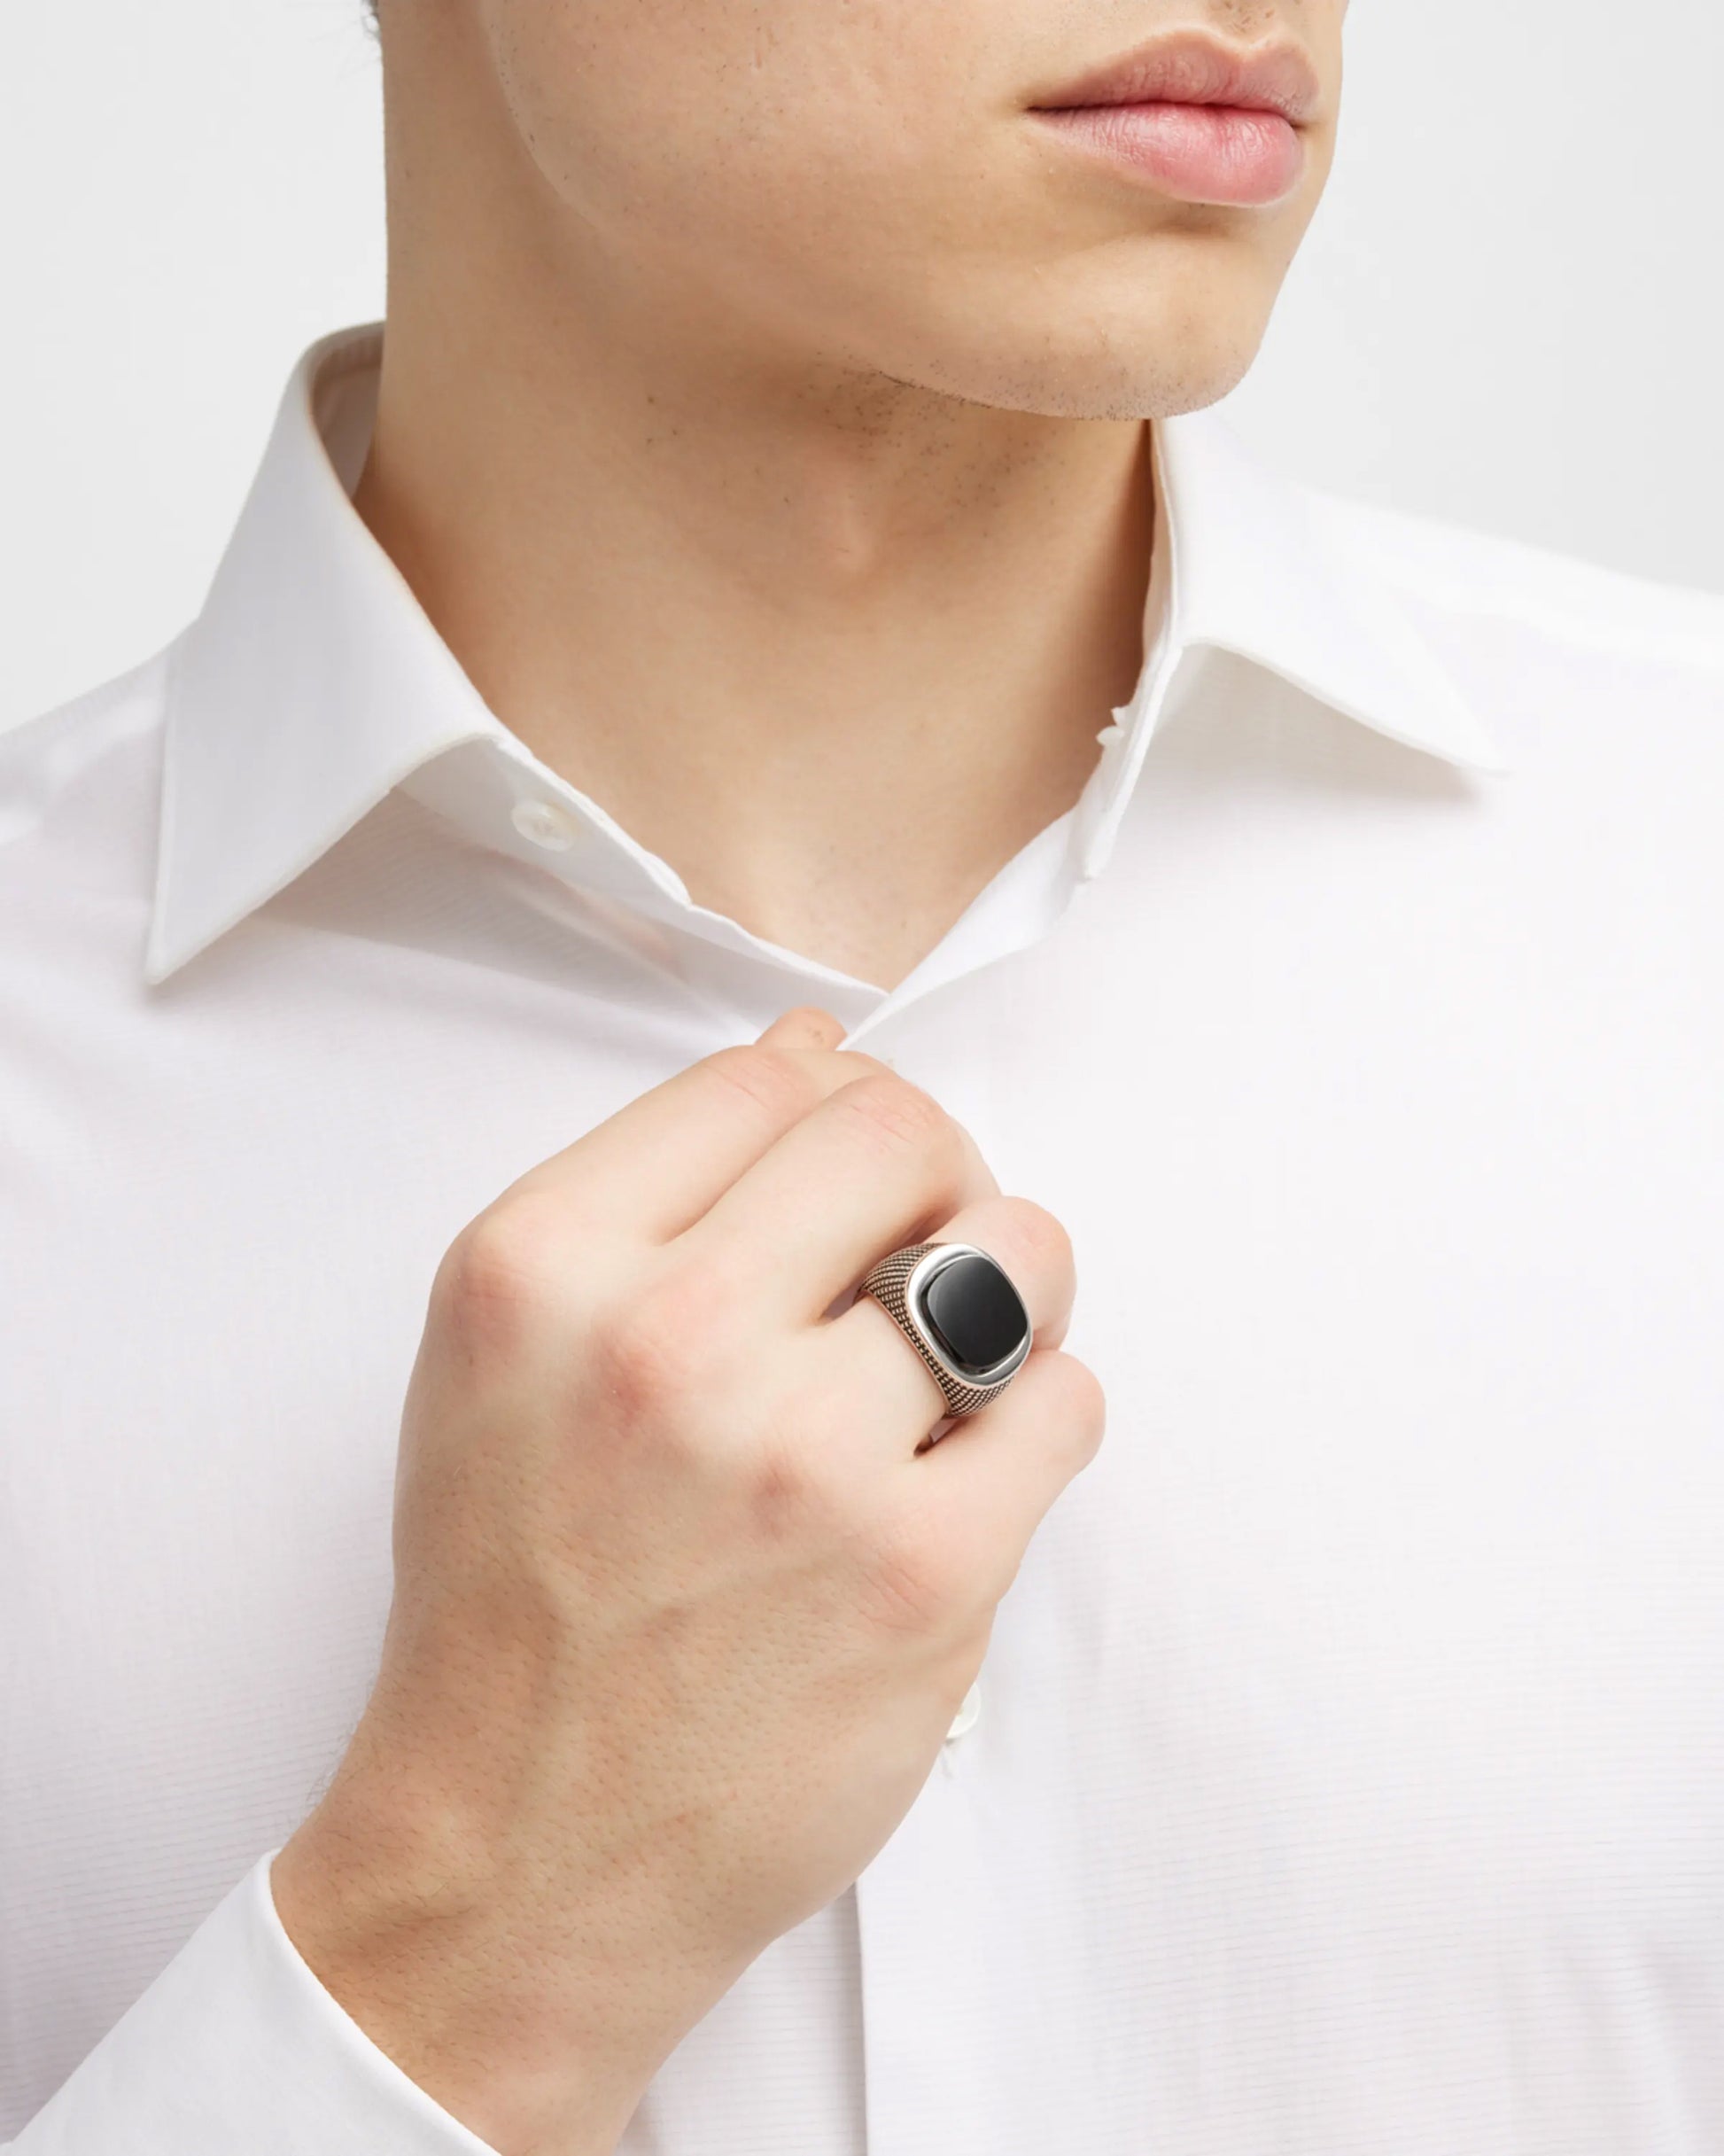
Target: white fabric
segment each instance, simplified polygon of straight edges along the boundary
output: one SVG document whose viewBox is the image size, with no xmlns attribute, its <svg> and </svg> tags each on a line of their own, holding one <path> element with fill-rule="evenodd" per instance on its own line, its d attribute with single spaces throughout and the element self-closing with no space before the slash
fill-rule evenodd
<svg viewBox="0 0 1724 2156">
<path fill-rule="evenodd" d="M 487 714 L 346 500 L 369 426 L 376 334 L 328 339 L 303 362 L 205 615 L 160 660 L 0 740 L 0 2121 L 20 2156 L 471 2156 L 483 2145 L 389 2062 L 304 1967 L 276 1919 L 267 1869 L 338 1756 L 368 1690 L 386 1607 L 395 1430 L 432 1269 L 450 1238 L 509 1180 L 662 1076 L 812 999 L 967 1121 L 1003 1179 L 1068 1220 L 1082 1271 L 1073 1343 L 1108 1386 L 1109 1439 L 1040 1532 L 995 1627 L 975 1716 L 855 1890 L 767 1951 L 663 2067 L 621 2146 L 644 2156 L 1718 2156 L 1724 2105 L 1724 604 L 1299 489 L 1249 458 L 1214 413 L 1155 426 L 1165 510 L 1145 670 L 1080 804 L 1013 861 L 908 982 L 889 995 L 691 907 L 680 881 Z"/>
</svg>

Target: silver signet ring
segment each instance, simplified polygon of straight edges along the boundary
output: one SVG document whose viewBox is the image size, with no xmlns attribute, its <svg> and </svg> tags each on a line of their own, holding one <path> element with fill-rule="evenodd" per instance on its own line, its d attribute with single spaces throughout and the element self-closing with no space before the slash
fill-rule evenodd
<svg viewBox="0 0 1724 2156">
<path fill-rule="evenodd" d="M 892 1319 L 934 1377 L 953 1417 L 973 1413 L 999 1395 L 1021 1366 L 1032 1347 L 1032 1327 L 1023 1299 L 1004 1268 L 985 1251 L 961 1242 L 924 1242 L 899 1249 L 873 1265 L 857 1291 L 874 1297 Z"/>
</svg>

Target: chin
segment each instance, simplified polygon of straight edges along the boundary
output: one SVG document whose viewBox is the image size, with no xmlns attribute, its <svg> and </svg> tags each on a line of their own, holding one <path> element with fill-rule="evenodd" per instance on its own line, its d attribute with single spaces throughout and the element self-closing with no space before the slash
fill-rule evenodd
<svg viewBox="0 0 1724 2156">
<path fill-rule="evenodd" d="M 1111 421 L 1166 417 L 1215 404 L 1239 385 L 1257 356 L 1268 324 L 1267 311 L 1232 315 L 1201 310 L 1127 310 L 1099 320 L 1077 315 L 1050 323 L 1038 334 L 1017 322 L 1002 324 L 996 338 L 978 341 L 970 324 L 965 336 L 927 351 L 921 365 L 885 369 L 897 379 L 975 404 L 1052 417 Z"/>
<path fill-rule="evenodd" d="M 902 293 L 853 286 L 821 327 L 835 328 L 835 314 L 850 333 L 830 339 L 880 376 L 970 403 L 1053 417 L 1119 421 L 1169 416 L 1215 404 L 1239 384 L 1261 350 L 1293 251 L 1285 236 L 1209 233 L 1080 253 L 1033 276 L 1020 259 L 918 278 L 919 302 L 905 307 Z"/>
</svg>

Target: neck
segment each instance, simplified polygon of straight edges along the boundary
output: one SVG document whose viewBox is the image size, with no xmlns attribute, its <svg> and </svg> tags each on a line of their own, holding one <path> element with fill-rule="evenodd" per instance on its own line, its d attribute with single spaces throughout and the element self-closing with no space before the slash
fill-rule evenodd
<svg viewBox="0 0 1724 2156">
<path fill-rule="evenodd" d="M 1076 800 L 1098 756 L 1095 736 L 1136 681 L 1153 518 L 1152 466 L 1143 423 L 1061 419 L 983 408 L 829 364 L 648 290 L 617 265 L 547 244 L 521 202 L 476 199 L 392 220 L 389 314 L 377 428 L 356 504 L 490 706 L 535 752 L 678 869 L 694 898 L 780 944 L 884 986 L 903 977 L 1011 856 Z M 405 159 L 392 143 L 392 166 L 462 167 L 462 157 Z"/>
</svg>

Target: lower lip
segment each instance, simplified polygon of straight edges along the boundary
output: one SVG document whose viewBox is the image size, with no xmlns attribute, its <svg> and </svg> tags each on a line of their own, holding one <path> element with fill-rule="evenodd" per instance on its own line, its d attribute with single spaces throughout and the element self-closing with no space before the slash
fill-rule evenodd
<svg viewBox="0 0 1724 2156">
<path fill-rule="evenodd" d="M 1250 108 L 1158 102 L 1154 103 L 1037 109 L 1037 117 L 1177 199 L 1231 206 L 1263 206 L 1282 199 L 1297 186 L 1303 171 L 1304 145 L 1299 130 L 1278 112 Z"/>
</svg>

